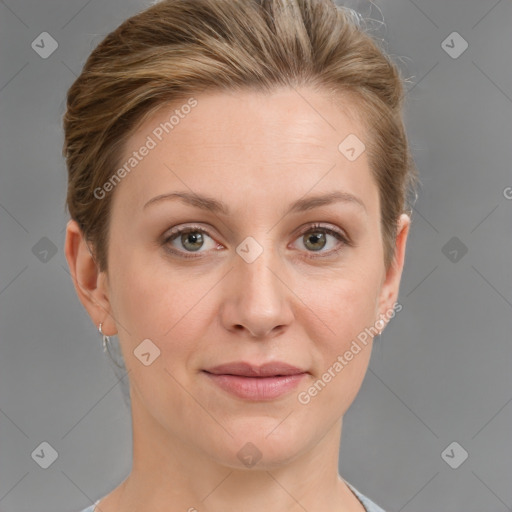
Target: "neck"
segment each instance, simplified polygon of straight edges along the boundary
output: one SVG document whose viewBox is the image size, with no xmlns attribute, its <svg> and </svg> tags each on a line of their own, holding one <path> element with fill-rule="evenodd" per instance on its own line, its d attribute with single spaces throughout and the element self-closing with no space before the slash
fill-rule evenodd
<svg viewBox="0 0 512 512">
<path fill-rule="evenodd" d="M 213 511 L 233 512 L 243 510 L 247 512 L 321 512 L 329 511 L 346 512 L 363 512 L 364 508 L 338 473 L 338 457 L 342 424 L 342 418 L 338 419 L 316 445 L 306 447 L 286 461 L 262 464 L 261 462 L 250 468 L 234 467 L 213 459 L 210 455 L 166 431 L 135 401 L 132 405 L 133 447 L 133 460 L 132 471 L 119 489 L 116 512 L 169 512 L 169 510 L 194 512 Z"/>
</svg>

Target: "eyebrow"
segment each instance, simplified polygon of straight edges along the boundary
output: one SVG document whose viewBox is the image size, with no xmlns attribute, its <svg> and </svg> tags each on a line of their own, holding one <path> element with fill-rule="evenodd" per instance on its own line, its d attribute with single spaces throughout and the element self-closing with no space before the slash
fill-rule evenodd
<svg viewBox="0 0 512 512">
<path fill-rule="evenodd" d="M 362 200 L 358 197 L 350 193 L 341 191 L 334 191 L 330 193 L 314 195 L 302 198 L 292 203 L 285 214 L 301 212 L 327 205 L 339 202 L 356 205 L 366 212 L 366 207 Z M 214 198 L 207 196 L 194 193 L 184 192 L 173 192 L 156 196 L 149 200 L 143 207 L 144 210 L 149 206 L 164 201 L 178 199 L 186 203 L 204 210 L 225 215 L 230 215 L 229 207 L 224 203 Z"/>
</svg>

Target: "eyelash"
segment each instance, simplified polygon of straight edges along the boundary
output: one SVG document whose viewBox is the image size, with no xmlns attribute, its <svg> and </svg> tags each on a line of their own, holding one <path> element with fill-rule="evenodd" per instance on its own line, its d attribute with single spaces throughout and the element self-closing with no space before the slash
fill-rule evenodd
<svg viewBox="0 0 512 512">
<path fill-rule="evenodd" d="M 321 255 L 307 256 L 311 259 L 314 259 L 334 256 L 343 250 L 345 246 L 350 246 L 352 245 L 348 239 L 344 236 L 342 232 L 317 224 L 313 224 L 306 230 L 300 233 L 297 238 L 299 238 L 311 233 L 319 233 L 328 234 L 334 236 L 341 244 L 339 247 Z M 206 229 L 199 226 L 186 226 L 188 227 L 177 228 L 172 231 L 163 241 L 162 245 L 164 245 L 166 250 L 167 251 L 182 258 L 189 259 L 203 257 L 198 255 L 193 255 L 189 252 L 179 251 L 169 246 L 170 242 L 171 242 L 184 233 L 194 233 L 199 232 L 207 235 L 213 239 Z M 306 251 L 310 253 L 315 251 Z"/>
</svg>

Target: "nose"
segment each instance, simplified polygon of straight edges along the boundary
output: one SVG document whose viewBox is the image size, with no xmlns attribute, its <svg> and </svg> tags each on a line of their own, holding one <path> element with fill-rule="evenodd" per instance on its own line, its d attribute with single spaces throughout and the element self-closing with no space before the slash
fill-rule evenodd
<svg viewBox="0 0 512 512">
<path fill-rule="evenodd" d="M 277 255 L 270 248 L 265 248 L 261 254 L 253 261 L 249 262 L 236 254 L 233 270 L 226 276 L 229 281 L 224 289 L 223 302 L 221 308 L 221 318 L 224 328 L 232 332 L 242 333 L 250 338 L 267 339 L 282 334 L 292 322 L 293 314 L 291 301 L 293 296 L 292 291 L 287 287 L 283 267 L 279 263 Z"/>
</svg>

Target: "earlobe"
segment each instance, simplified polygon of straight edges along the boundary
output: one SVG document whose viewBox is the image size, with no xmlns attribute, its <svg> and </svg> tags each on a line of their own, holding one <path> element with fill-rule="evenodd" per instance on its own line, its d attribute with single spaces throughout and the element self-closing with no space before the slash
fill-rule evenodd
<svg viewBox="0 0 512 512">
<path fill-rule="evenodd" d="M 397 300 L 399 289 L 405 258 L 406 245 L 410 226 L 410 217 L 406 214 L 402 214 L 399 219 L 396 239 L 395 240 L 395 248 L 393 262 L 387 270 L 381 289 L 379 300 L 379 318 L 389 318 L 390 315 L 394 316 L 394 306 Z"/>
<path fill-rule="evenodd" d="M 103 333 L 110 335 L 116 334 L 116 327 L 112 315 L 104 273 L 99 271 L 91 250 L 80 228 L 75 220 L 70 220 L 67 225 L 66 231 L 65 254 L 77 295 L 97 328 L 101 321 Z"/>
</svg>

